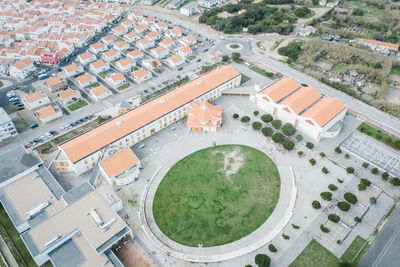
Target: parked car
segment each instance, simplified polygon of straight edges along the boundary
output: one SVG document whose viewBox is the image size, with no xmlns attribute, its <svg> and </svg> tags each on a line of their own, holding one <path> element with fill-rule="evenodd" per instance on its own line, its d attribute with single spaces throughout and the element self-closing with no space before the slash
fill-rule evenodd
<svg viewBox="0 0 400 267">
<path fill-rule="evenodd" d="M 183 70 L 183 67 L 179 67 L 178 70 L 179 71 Z"/>
<path fill-rule="evenodd" d="M 25 109 L 25 107 L 21 106 L 23 107 L 18 107 L 17 110 L 18 111 Z"/>
<path fill-rule="evenodd" d="M 27 149 L 31 147 L 31 145 L 27 144 L 26 144 L 23 146 Z"/>
<path fill-rule="evenodd" d="M 52 135 L 56 135 L 59 133 L 57 131 L 53 130 L 49 131 L 49 133 L 51 133 Z"/>
<path fill-rule="evenodd" d="M 201 60 L 201 58 L 199 58 L 195 61 L 198 62 L 202 61 Z"/>
<path fill-rule="evenodd" d="M 40 143 L 41 141 L 41 139 L 37 138 L 33 140 L 35 143 Z"/>
<path fill-rule="evenodd" d="M 33 124 L 29 127 L 32 129 L 39 127 L 37 126 L 40 126 L 36 123 Z"/>
</svg>

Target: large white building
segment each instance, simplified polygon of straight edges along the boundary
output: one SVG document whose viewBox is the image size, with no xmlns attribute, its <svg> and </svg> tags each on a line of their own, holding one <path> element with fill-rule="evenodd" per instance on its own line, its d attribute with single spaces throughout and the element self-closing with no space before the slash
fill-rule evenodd
<svg viewBox="0 0 400 267">
<path fill-rule="evenodd" d="M 190 103 L 197 102 L 211 101 L 222 95 L 222 91 L 239 86 L 241 81 L 241 75 L 231 66 L 223 66 L 189 82 L 174 90 L 135 109 L 117 117 L 112 120 L 101 125 L 92 130 L 59 145 L 60 152 L 54 162 L 58 171 L 73 172 L 81 174 L 93 168 L 109 148 L 122 148 L 129 147 L 136 143 L 141 141 L 170 125 L 176 121 L 186 116 Z"/>
<path fill-rule="evenodd" d="M 11 119 L 4 109 L 0 107 L 0 142 L 2 142 L 10 137 L 18 135 L 18 133 Z"/>
<path fill-rule="evenodd" d="M 257 107 L 274 116 L 274 118 L 281 120 L 285 123 L 292 123 L 296 129 L 318 141 L 323 138 L 327 138 L 337 136 L 341 130 L 342 122 L 346 113 L 347 108 L 336 98 L 324 97 L 318 91 L 313 88 L 307 87 L 303 87 L 294 79 L 285 77 L 271 84 L 263 85 L 255 85 L 255 94 L 251 95 L 250 99 Z"/>
</svg>

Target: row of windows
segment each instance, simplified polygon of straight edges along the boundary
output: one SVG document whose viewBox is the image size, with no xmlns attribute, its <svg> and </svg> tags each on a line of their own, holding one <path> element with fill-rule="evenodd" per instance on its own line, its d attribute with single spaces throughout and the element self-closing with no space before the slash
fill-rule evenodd
<svg viewBox="0 0 400 267">
<path fill-rule="evenodd" d="M 69 166 L 68 163 L 69 162 L 55 162 L 55 166 Z"/>
</svg>

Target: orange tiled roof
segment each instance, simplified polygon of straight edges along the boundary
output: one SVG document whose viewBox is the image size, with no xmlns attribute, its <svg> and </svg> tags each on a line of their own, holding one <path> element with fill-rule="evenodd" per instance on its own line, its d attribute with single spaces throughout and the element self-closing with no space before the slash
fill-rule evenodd
<svg viewBox="0 0 400 267">
<path fill-rule="evenodd" d="M 313 119 L 321 128 L 325 125 L 337 115 L 345 109 L 345 105 L 341 103 L 338 99 L 329 97 L 325 97 L 313 106 L 307 110 L 304 114 L 300 115 L 303 117 L 309 117 Z"/>
<path fill-rule="evenodd" d="M 56 77 L 51 77 L 46 80 L 46 84 L 50 87 L 57 85 L 63 82 L 61 80 L 59 77 L 55 76 Z"/>
<path fill-rule="evenodd" d="M 391 50 L 396 51 L 400 50 L 399 49 L 399 44 L 396 44 L 385 42 L 375 40 L 363 39 L 363 42 L 369 44 L 375 45 L 378 46 L 382 46 L 386 47 Z"/>
<path fill-rule="evenodd" d="M 64 71 L 65 69 L 67 73 L 69 73 L 77 70 L 78 68 L 78 66 L 74 63 L 73 63 L 69 65 L 64 68 Z"/>
<path fill-rule="evenodd" d="M 37 111 L 38 116 L 41 118 L 46 118 L 56 113 L 55 109 L 50 105 L 50 106 L 45 107 Z"/>
<path fill-rule="evenodd" d="M 292 78 L 285 77 L 274 83 L 268 87 L 258 93 L 259 94 L 268 95 L 271 99 L 273 101 L 277 103 L 278 102 L 301 86 L 297 81 Z"/>
<path fill-rule="evenodd" d="M 213 105 L 208 102 L 196 103 L 198 102 L 192 102 L 189 107 L 187 121 L 187 125 L 188 127 L 205 126 L 209 124 L 214 125 L 212 126 L 217 126 L 217 121 L 222 119 L 222 106 L 217 106 Z"/>
<path fill-rule="evenodd" d="M 62 99 L 67 99 L 73 97 L 75 95 L 75 91 L 73 89 L 69 88 L 68 89 L 60 91 L 59 93 L 59 97 Z"/>
<path fill-rule="evenodd" d="M 127 135 L 183 105 L 215 88 L 221 84 L 226 82 L 240 75 L 232 66 L 223 66 L 179 87 L 172 91 L 160 97 L 99 126 L 94 129 L 64 143 L 59 146 L 66 154 L 72 162 L 76 162 L 95 152 L 105 146 Z"/>
<path fill-rule="evenodd" d="M 95 96 L 99 96 L 103 94 L 107 93 L 108 90 L 102 85 L 95 87 L 90 90 Z"/>
<path fill-rule="evenodd" d="M 322 97 L 322 96 L 316 89 L 309 87 L 304 87 L 299 90 L 291 95 L 280 103 L 280 105 L 284 105 L 288 106 L 297 114 L 301 113 L 303 111 L 313 103 Z"/>
<path fill-rule="evenodd" d="M 125 171 L 132 167 L 139 162 L 138 158 L 135 155 L 130 148 L 126 148 L 106 159 L 100 162 L 100 165 L 107 174 L 110 177 L 114 177 L 119 175 Z"/>
<path fill-rule="evenodd" d="M 43 95 L 42 91 L 36 91 L 36 92 L 26 95 L 25 98 L 28 103 L 31 103 L 39 100 L 43 98 L 43 96 L 41 95 Z"/>
</svg>

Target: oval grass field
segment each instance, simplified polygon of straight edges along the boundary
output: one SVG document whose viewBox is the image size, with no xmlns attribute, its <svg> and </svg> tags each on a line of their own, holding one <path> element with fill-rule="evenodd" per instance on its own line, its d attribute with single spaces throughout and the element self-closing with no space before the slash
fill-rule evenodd
<svg viewBox="0 0 400 267">
<path fill-rule="evenodd" d="M 189 155 L 178 162 L 171 168 L 161 182 L 156 192 L 153 204 L 153 214 L 156 222 L 161 231 L 171 239 L 183 245 L 195 247 L 202 243 L 204 247 L 221 245 L 235 241 L 251 233 L 264 223 L 273 211 L 279 199 L 280 187 L 280 181 L 278 169 L 271 159 L 263 153 L 250 147 L 238 145 L 224 145 L 203 149 Z"/>
</svg>

